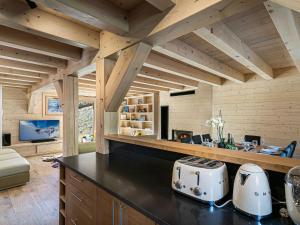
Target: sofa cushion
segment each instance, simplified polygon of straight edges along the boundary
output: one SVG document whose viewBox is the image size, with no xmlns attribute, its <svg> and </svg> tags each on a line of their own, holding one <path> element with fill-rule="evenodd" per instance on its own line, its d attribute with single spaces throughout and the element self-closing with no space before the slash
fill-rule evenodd
<svg viewBox="0 0 300 225">
<path fill-rule="evenodd" d="M 0 154 L 0 161 L 11 159 L 17 158 L 21 158 L 21 156 L 17 153 L 11 153 L 7 154 Z"/>
<path fill-rule="evenodd" d="M 0 177 L 8 176 L 20 173 L 27 172 L 30 170 L 30 165 L 26 159 L 21 157 L 17 158 L 13 158 L 13 159 L 2 160 L 0 163 Z"/>
<path fill-rule="evenodd" d="M 16 153 L 16 151 L 12 149 L 6 148 L 2 149 L 0 149 L 0 155 L 5 154 Z"/>
</svg>

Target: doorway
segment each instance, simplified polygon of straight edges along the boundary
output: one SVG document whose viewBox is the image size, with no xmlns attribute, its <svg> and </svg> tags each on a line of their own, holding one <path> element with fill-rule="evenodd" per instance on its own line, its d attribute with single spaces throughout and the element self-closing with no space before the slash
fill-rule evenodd
<svg viewBox="0 0 300 225">
<path fill-rule="evenodd" d="M 169 127 L 169 106 L 161 106 L 161 122 L 160 120 L 161 124 L 161 139 L 168 139 Z"/>
</svg>

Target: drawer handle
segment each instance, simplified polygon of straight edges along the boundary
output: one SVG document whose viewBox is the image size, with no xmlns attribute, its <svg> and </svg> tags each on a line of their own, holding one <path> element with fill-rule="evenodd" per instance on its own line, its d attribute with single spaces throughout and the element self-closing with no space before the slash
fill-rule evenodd
<svg viewBox="0 0 300 225">
<path fill-rule="evenodd" d="M 77 225 L 77 222 L 76 224 L 77 219 L 71 219 L 71 223 L 74 225 Z"/>
<path fill-rule="evenodd" d="M 71 193 L 75 198 L 81 202 L 82 202 L 82 199 L 72 192 Z"/>
<path fill-rule="evenodd" d="M 118 224 L 123 225 L 123 206 L 124 205 L 120 204 L 120 209 L 119 213 L 120 213 L 119 217 L 120 219 L 120 223 Z"/>
<path fill-rule="evenodd" d="M 79 179 L 76 177 L 77 176 L 72 175 L 71 174 L 71 178 L 81 183 L 84 181 Z"/>
</svg>

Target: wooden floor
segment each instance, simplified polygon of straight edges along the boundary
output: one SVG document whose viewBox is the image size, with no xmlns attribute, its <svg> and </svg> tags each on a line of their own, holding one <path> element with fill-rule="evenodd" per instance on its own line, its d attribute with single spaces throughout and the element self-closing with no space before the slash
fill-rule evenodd
<svg viewBox="0 0 300 225">
<path fill-rule="evenodd" d="M 51 167 L 51 163 L 46 162 L 42 162 L 41 157 L 31 157 L 26 159 L 28 159 L 31 165 L 31 175 L 30 182 L 25 185 L 0 192 L 0 225 L 58 225 L 58 185 L 59 169 Z"/>
</svg>

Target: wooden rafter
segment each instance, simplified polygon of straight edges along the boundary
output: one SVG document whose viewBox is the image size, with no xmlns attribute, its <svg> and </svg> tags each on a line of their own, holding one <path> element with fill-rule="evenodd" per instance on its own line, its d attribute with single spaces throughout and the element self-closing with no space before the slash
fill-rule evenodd
<svg viewBox="0 0 300 225">
<path fill-rule="evenodd" d="M 163 81 L 152 79 L 145 77 L 137 76 L 135 80 L 135 82 L 140 83 L 146 84 L 150 84 L 154 86 L 169 88 L 174 89 L 180 90 L 184 89 L 184 86 L 182 85 L 172 83 L 164 81 Z"/>
<path fill-rule="evenodd" d="M 55 41 L 42 37 L 25 32 L 20 31 L 4 26 L 0 26 L 0 45 L 19 49 L 36 53 L 50 56 L 68 60 L 73 60 L 77 61 L 81 59 L 82 49 L 80 48 L 69 45 Z"/>
<path fill-rule="evenodd" d="M 220 86 L 222 83 L 222 79 L 219 77 L 200 70 L 192 67 L 185 64 L 180 63 L 171 59 L 164 57 L 155 53 L 150 53 L 145 63 L 144 64 L 145 66 L 150 67 L 154 69 L 159 70 L 179 76 L 192 79 L 215 86 Z"/>
<path fill-rule="evenodd" d="M 128 91 L 131 84 L 140 70 L 145 60 L 150 52 L 152 47 L 144 43 L 139 43 L 122 51 L 117 61 L 107 82 L 105 90 L 105 98 L 106 100 L 105 105 L 106 111 L 111 112 L 116 112 L 118 109 L 123 99 Z"/>
<path fill-rule="evenodd" d="M 135 88 L 135 87 L 137 88 L 146 89 L 160 91 L 170 91 L 170 89 L 168 88 L 163 87 L 155 86 L 152 85 L 139 83 L 134 81 L 131 85 L 131 87 Z"/>
<path fill-rule="evenodd" d="M 271 67 L 259 56 L 249 47 L 232 31 L 223 23 L 219 22 L 208 27 L 205 27 L 195 30 L 194 33 L 224 53 L 252 71 L 267 80 L 273 79 L 273 72 Z"/>
<path fill-rule="evenodd" d="M 161 71 L 146 67 L 143 67 L 140 72 L 138 76 L 147 78 L 160 81 L 164 81 L 169 82 L 174 84 L 183 85 L 191 87 L 198 87 L 198 81 L 193 80 L 182 77 L 169 73 Z"/>
<path fill-rule="evenodd" d="M 90 65 L 92 63 L 96 56 L 98 51 L 96 50 L 94 50 L 84 49 L 81 60 L 78 62 L 69 61 L 67 68 L 60 70 L 57 73 L 53 74 L 46 79 L 44 79 L 38 84 L 33 86 L 31 89 L 32 92 L 42 88 L 43 87 L 51 84 L 56 80 L 60 80 L 64 78 L 64 76 L 66 76 L 70 74 L 76 74 L 78 70 Z"/>
<path fill-rule="evenodd" d="M 145 89 L 133 87 L 132 87 L 128 90 L 131 91 L 143 93 L 147 92 L 148 93 L 157 93 L 160 91 L 149 89 Z"/>
<path fill-rule="evenodd" d="M 0 19 L 1 23 L 6 25 L 20 30 L 27 31 L 30 29 L 30 31 L 38 35 L 42 35 L 47 38 L 51 38 L 51 39 L 69 44 L 80 47 L 88 47 L 99 48 L 99 32 L 64 18 L 53 15 L 38 8 L 30 9 L 26 3 L 22 1 L 18 1 L 0 0 Z"/>
<path fill-rule="evenodd" d="M 27 86 L 27 88 L 30 88 L 28 87 L 32 85 L 32 84 L 28 82 L 20 81 L 11 80 L 1 79 L 0 77 L 0 84 L 9 84 L 21 86 Z"/>
<path fill-rule="evenodd" d="M 78 80 L 79 84 L 86 84 L 94 86 L 96 86 L 96 80 L 87 80 L 79 78 L 79 82 Z"/>
<path fill-rule="evenodd" d="M 33 72 L 27 71 L 16 69 L 1 67 L 0 65 L 0 73 L 5 74 L 14 75 L 24 77 L 30 77 L 34 78 L 45 79 L 49 77 L 47 74 Z"/>
<path fill-rule="evenodd" d="M 101 32 L 100 41 L 100 50 L 101 57 L 106 57 L 132 45 L 142 40 L 153 45 L 153 46 L 162 44 L 170 41 L 189 33 L 198 28 L 206 26 L 217 22 L 223 19 L 248 10 L 262 3 L 260 0 L 243 1 L 235 0 L 220 0 L 206 1 L 184 0 L 177 0 L 175 6 L 167 13 L 161 13 L 163 15 L 154 17 L 151 24 L 145 24 L 139 23 L 137 24 L 141 29 L 135 29 L 133 26 L 132 30 L 138 30 L 139 34 L 137 38 L 135 34 L 133 34 L 129 37 L 120 36 L 106 31 Z M 139 22 L 139 19 L 133 20 Z M 142 30 L 143 34 L 141 34 L 141 30 Z"/>
<path fill-rule="evenodd" d="M 83 1 L 79 0 L 71 0 L 73 1 L 65 0 L 36 0 L 34 1 L 56 10 L 62 13 L 82 22 L 93 26 L 102 29 L 121 34 L 123 34 L 129 31 L 129 25 L 127 20 L 128 16 L 127 12 L 113 4 L 112 2 L 103 0 L 87 0 Z"/>
<path fill-rule="evenodd" d="M 272 2 L 268 1 L 264 3 L 276 28 L 294 63 L 299 72 L 300 70 L 300 22 L 299 20 L 300 14 L 290 9 Z"/>
<path fill-rule="evenodd" d="M 4 59 L 8 59 L 18 61 L 40 65 L 63 69 L 66 68 L 67 64 L 67 60 L 65 60 L 53 57 L 35 53 L 21 50 L 4 46 L 0 46 L 0 58 Z"/>
<path fill-rule="evenodd" d="M 174 6 L 175 4 L 175 2 L 171 0 L 145 0 L 149 3 L 158 9 L 162 11 L 166 11 L 165 10 L 170 8 Z"/>
<path fill-rule="evenodd" d="M 175 40 L 164 44 L 160 46 L 155 46 L 153 49 L 158 52 L 165 55 L 193 66 L 208 72 L 224 78 L 238 83 L 245 83 L 245 76 L 240 72 L 223 63 L 222 63 L 202 52 L 190 46 L 182 41 L 178 40 Z"/>
<path fill-rule="evenodd" d="M 92 74 L 90 74 L 80 77 L 80 80 L 95 81 L 96 81 L 96 76 Z"/>
<path fill-rule="evenodd" d="M 30 82 L 35 83 L 40 81 L 40 79 L 36 78 L 25 77 L 12 75 L 2 74 L 0 72 L 0 79 L 11 80 L 19 81 Z"/>
<path fill-rule="evenodd" d="M 283 6 L 292 10 L 294 10 L 298 12 L 300 12 L 300 0 L 270 0 L 273 2 Z"/>
<path fill-rule="evenodd" d="M 16 69 L 33 72 L 49 74 L 55 74 L 57 71 L 57 69 L 55 68 L 44 66 L 33 64 L 16 61 L 12 60 L 4 59 L 0 59 L 0 66 L 3 67 L 7 68 Z"/>
</svg>

